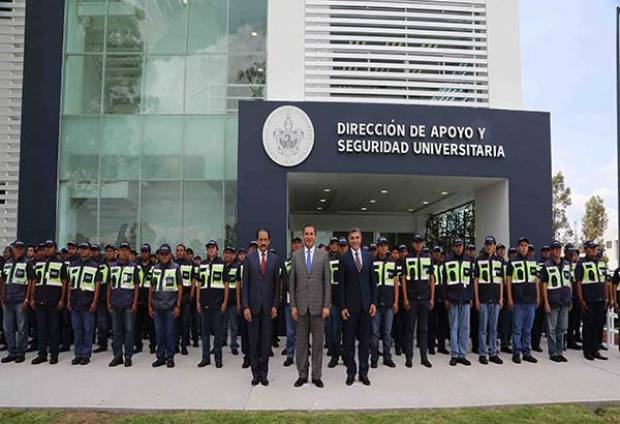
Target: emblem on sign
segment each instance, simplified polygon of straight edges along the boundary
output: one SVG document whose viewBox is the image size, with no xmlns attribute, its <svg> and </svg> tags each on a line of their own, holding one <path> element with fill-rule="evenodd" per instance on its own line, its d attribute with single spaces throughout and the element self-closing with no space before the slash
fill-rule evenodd
<svg viewBox="0 0 620 424">
<path fill-rule="evenodd" d="M 301 163 L 308 157 L 312 150 L 314 142 L 314 129 L 311 121 L 308 115 L 301 109 L 295 106 L 281 106 L 272 111 L 265 121 L 262 134 L 263 142 L 263 146 L 268 156 L 276 163 L 282 166 L 289 167 L 297 166 Z"/>
</svg>

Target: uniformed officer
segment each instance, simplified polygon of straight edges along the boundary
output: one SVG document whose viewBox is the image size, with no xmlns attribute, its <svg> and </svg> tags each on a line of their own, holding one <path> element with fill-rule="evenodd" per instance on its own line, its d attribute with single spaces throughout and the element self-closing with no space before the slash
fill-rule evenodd
<svg viewBox="0 0 620 424">
<path fill-rule="evenodd" d="M 119 245 L 119 259 L 108 264 L 110 276 L 108 285 L 107 302 L 108 309 L 112 317 L 113 335 L 112 347 L 114 356 L 109 366 L 114 367 L 124 363 L 125 368 L 132 366 L 132 358 L 135 340 L 134 333 L 135 315 L 137 311 L 140 286 L 140 272 L 137 264 L 129 260 L 130 245 L 124 242 Z"/>
<path fill-rule="evenodd" d="M 163 243 L 158 250 L 158 262 L 153 266 L 149 279 L 149 315 L 154 319 L 156 342 L 156 360 L 152 364 L 153 368 L 165 365 L 169 368 L 175 367 L 174 359 L 176 340 L 176 321 L 180 316 L 183 291 L 182 277 L 179 265 L 172 261 L 172 254 L 170 245 Z"/>
<path fill-rule="evenodd" d="M 194 307 L 194 302 L 196 289 L 195 279 L 191 287 L 190 297 L 190 306 L 189 310 L 190 318 L 190 336 L 193 347 L 199 347 L 200 331 L 200 318 L 198 313 Z M 195 257 L 193 249 L 187 246 L 186 251 L 186 259 L 191 262 L 194 266 L 194 275 L 196 276 L 198 271 L 201 260 L 195 261 Z M 226 344 L 226 340 L 224 340 L 224 345 Z"/>
<path fill-rule="evenodd" d="M 222 368 L 222 360 L 223 318 L 227 308 L 229 292 L 229 288 L 224 271 L 224 261 L 218 255 L 218 244 L 213 240 L 209 240 L 206 244 L 206 257 L 201 264 L 198 278 L 199 284 L 199 291 L 196 302 L 197 309 L 201 316 L 202 340 L 202 359 L 197 366 L 201 368 L 211 364 L 210 357 L 211 349 L 210 340 L 211 334 L 214 334 L 214 353 L 216 368 Z"/>
<path fill-rule="evenodd" d="M 238 341 L 239 335 L 239 323 L 241 311 L 240 306 L 237 302 L 237 298 L 236 293 L 239 280 L 239 265 L 235 260 L 236 249 L 230 245 L 224 248 L 224 276 L 229 288 L 228 303 L 225 317 L 224 328 L 224 347 L 226 344 L 226 339 L 230 336 L 230 345 L 231 353 L 235 356 L 239 354 L 239 345 Z"/>
<path fill-rule="evenodd" d="M 548 347 L 550 359 L 555 362 L 567 362 L 567 359 L 562 354 L 565 348 L 564 339 L 568 325 L 568 314 L 571 304 L 572 279 L 571 266 L 568 261 L 561 257 L 562 246 L 559 241 L 555 240 L 550 244 L 550 256 L 544 263 L 540 271 L 541 290 L 543 295 L 545 313 L 547 314 L 546 319 L 546 329 L 548 341 Z"/>
<path fill-rule="evenodd" d="M 531 354 L 531 331 L 535 315 L 535 309 L 540 305 L 540 298 L 538 272 L 538 264 L 530 253 L 529 242 L 526 237 L 521 237 L 518 242 L 518 251 L 516 255 L 512 256 L 508 262 L 506 269 L 508 304 L 513 313 L 513 323 L 512 327 L 513 339 L 513 354 L 512 359 L 514 363 L 521 363 L 521 354 L 526 362 L 536 363 L 537 361 Z"/>
<path fill-rule="evenodd" d="M 286 359 L 283 364 L 286 367 L 293 366 L 295 354 L 295 346 L 296 324 L 292 317 L 290 306 L 289 275 L 290 275 L 291 259 L 292 253 L 296 251 L 302 247 L 302 239 L 296 236 L 291 242 L 291 255 L 285 260 L 281 279 L 282 277 L 283 300 L 282 298 L 285 315 L 286 325 L 286 345 L 285 349 Z"/>
<path fill-rule="evenodd" d="M 536 308 L 535 316 L 532 331 L 532 351 L 541 352 L 543 351 L 540 344 L 542 333 L 545 326 L 545 320 L 546 314 L 543 302 L 541 301 L 539 307 Z M 549 261 L 550 255 L 550 246 L 546 244 L 542 246 L 540 259 L 538 263 L 538 272 L 540 273 L 545 262 Z M 542 287 L 540 287 L 541 293 L 542 291 Z M 542 300 L 542 292 L 541 294 L 541 298 Z"/>
<path fill-rule="evenodd" d="M 249 368 L 251 364 L 250 360 L 249 351 L 249 339 L 248 324 L 246 320 L 242 317 L 240 321 L 241 346 L 243 357 L 242 368 L 244 369 Z M 236 294 L 239 302 L 241 305 L 241 291 L 243 280 L 244 262 L 246 258 L 248 253 L 246 248 L 240 248 L 238 256 L 239 268 L 239 279 L 240 283 Z"/>
<path fill-rule="evenodd" d="M 431 257 L 433 273 L 433 279 L 435 290 L 435 305 L 429 315 L 429 353 L 434 355 L 436 346 L 438 352 L 447 355 L 449 352 L 444 345 L 449 336 L 449 328 L 448 315 L 443 303 L 443 261 L 446 257 L 442 257 L 442 248 L 439 246 L 434 246 L 431 253 Z"/>
<path fill-rule="evenodd" d="M 601 336 L 600 328 L 605 324 L 606 310 L 609 302 L 608 295 L 609 290 L 608 286 L 607 267 L 604 261 L 597 257 L 597 243 L 591 240 L 584 242 L 585 257 L 579 259 L 575 268 L 575 279 L 577 283 L 578 298 L 583 312 L 583 325 L 582 332 L 584 357 L 588 360 L 599 359 L 604 361 L 608 358 L 600 354 Z"/>
<path fill-rule="evenodd" d="M 396 366 L 392 359 L 391 353 L 392 345 L 392 338 L 391 333 L 394 314 L 398 312 L 398 281 L 399 277 L 396 262 L 392 260 L 388 254 L 389 248 L 387 239 L 381 236 L 377 241 L 377 251 L 374 261 L 374 267 L 377 284 L 377 308 L 376 313 L 372 320 L 371 345 L 371 368 L 377 368 L 379 353 L 379 341 L 381 337 L 383 341 L 383 364 L 391 368 Z"/>
<path fill-rule="evenodd" d="M 473 330 L 479 332 L 479 362 L 486 365 L 489 361 L 498 364 L 504 363 L 499 357 L 497 351 L 497 326 L 499 311 L 503 302 L 503 295 L 504 273 L 503 263 L 495 253 L 496 241 L 493 236 L 486 236 L 484 242 L 485 246 L 484 250 L 475 261 L 474 280 L 474 298 L 475 308 L 479 313 L 479 328 Z"/>
<path fill-rule="evenodd" d="M 11 247 L 12 246 L 6 246 L 3 250 L 3 254 L 0 260 L 0 273 L 1 273 L 7 260 L 13 257 L 13 253 Z M 0 351 L 6 351 L 7 349 L 6 343 L 4 335 L 3 327 L 4 326 L 0 325 Z M 4 322 L 3 321 L 3 316 L 2 307 L 0 307 L 0 323 Z"/>
<path fill-rule="evenodd" d="M 613 272 L 612 282 L 611 280 L 612 286 L 610 291 L 611 297 L 611 306 L 617 314 L 620 314 L 620 304 L 619 306 L 620 300 L 620 268 L 618 268 Z M 620 318 L 617 321 L 620 326 Z M 620 342 L 619 344 L 619 350 L 620 348 Z"/>
<path fill-rule="evenodd" d="M 104 247 L 105 256 L 101 255 L 100 245 L 94 243 L 91 247 L 92 260 L 98 263 L 100 267 L 102 279 L 102 286 L 99 296 L 96 314 L 97 338 L 98 347 L 92 353 L 97 353 L 107 351 L 111 327 L 111 317 L 107 307 L 107 282 L 109 279 L 109 264 L 115 260 L 115 247 L 109 244 Z"/>
<path fill-rule="evenodd" d="M 136 314 L 134 335 L 135 345 L 134 353 L 140 353 L 143 349 L 143 338 L 146 333 L 149 341 L 149 349 L 151 354 L 155 354 L 156 348 L 153 319 L 149 315 L 148 307 L 150 280 L 149 280 L 152 268 L 155 264 L 151 259 L 151 246 L 147 243 L 143 243 L 140 249 L 141 253 L 139 261 L 140 285 L 138 300 L 138 305 Z"/>
<path fill-rule="evenodd" d="M 91 247 L 89 243 L 85 242 L 79 246 L 79 258 L 71 263 L 68 270 L 70 287 L 67 306 L 70 311 L 74 336 L 75 355 L 71 365 L 88 365 L 92 354 L 92 346 L 95 318 L 102 279 L 100 264 L 91 259 Z"/>
<path fill-rule="evenodd" d="M 1 360 L 2 363 L 14 362 L 19 363 L 24 361 L 28 343 L 28 316 L 31 293 L 35 276 L 33 267 L 24 254 L 24 243 L 16 240 L 12 245 L 13 257 L 6 261 L 0 274 L 0 304 L 3 310 L 3 322 L 4 334 L 8 351 L 8 355 Z"/>
<path fill-rule="evenodd" d="M 579 301 L 578 294 L 577 283 L 575 279 L 575 270 L 578 259 L 579 261 L 580 252 L 573 244 L 569 243 L 564 247 L 565 259 L 569 261 L 571 265 L 572 281 L 572 306 L 569 312 L 569 319 L 567 337 L 567 349 L 581 350 L 583 347 L 578 343 L 582 343 L 581 332 L 582 316 L 581 305 Z"/>
<path fill-rule="evenodd" d="M 60 352 L 68 352 L 71 350 L 71 346 L 73 339 L 73 330 L 71 320 L 71 311 L 65 306 L 61 313 L 61 341 Z M 67 253 L 65 258 L 63 260 L 68 272 L 70 264 L 74 261 L 78 259 L 77 250 L 78 246 L 76 241 L 69 241 L 66 246 Z M 70 286 L 67 287 L 67 293 L 70 289 Z M 66 298 L 64 302 L 68 302 Z"/>
<path fill-rule="evenodd" d="M 42 273 L 36 277 L 30 300 L 31 307 L 37 311 L 38 331 L 39 335 L 38 356 L 31 361 L 34 365 L 47 362 L 48 350 L 50 355 L 49 364 L 56 364 L 58 360 L 61 331 L 60 323 L 62 311 L 65 307 L 68 284 L 68 274 L 67 267 L 62 260 L 56 256 L 56 243 L 48 239 L 46 243 L 46 255 L 44 260 L 37 262 L 37 268 L 42 267 Z"/>
<path fill-rule="evenodd" d="M 345 254 L 348 250 L 349 247 L 346 238 L 342 237 L 339 240 L 339 255 L 341 256 Z"/>
<path fill-rule="evenodd" d="M 468 345 L 470 327 L 470 308 L 473 296 L 472 290 L 473 264 L 470 258 L 464 254 L 464 248 L 462 239 L 454 239 L 453 244 L 453 253 L 447 256 L 444 263 L 443 274 L 444 285 L 443 291 L 445 306 L 449 314 L 450 332 L 450 365 L 455 366 L 459 363 L 468 366 L 472 364 L 466 357 Z"/>
<path fill-rule="evenodd" d="M 504 286 L 503 284 L 504 301 L 503 305 L 500 305 L 500 310 L 498 322 L 498 332 L 500 340 L 500 348 L 501 352 L 512 354 L 512 349 L 510 348 L 511 342 L 512 312 L 508 307 L 507 296 L 506 265 L 507 265 L 506 249 L 504 245 L 500 243 L 497 245 L 496 254 L 502 263 L 504 272 Z"/>
<path fill-rule="evenodd" d="M 340 240 L 336 237 L 332 237 L 328 246 L 328 253 L 330 265 L 331 306 L 330 314 L 327 320 L 327 329 L 326 333 L 328 348 L 328 354 L 331 358 L 328 364 L 328 368 L 333 368 L 337 366 L 339 360 L 342 356 L 342 325 L 339 307 L 338 295 L 339 291 L 338 284 L 340 249 Z M 346 240 L 342 239 L 346 244 Z"/>
<path fill-rule="evenodd" d="M 191 309 L 195 302 L 193 288 L 195 278 L 194 271 L 194 266 L 192 261 L 186 257 L 186 247 L 182 244 L 176 245 L 176 257 L 175 261 L 179 266 L 182 277 L 182 294 L 181 313 L 177 323 L 177 341 L 175 351 L 185 355 L 189 354 L 187 348 L 190 343 L 190 331 Z"/>
<path fill-rule="evenodd" d="M 423 251 L 424 237 L 419 233 L 415 233 L 412 242 L 412 251 L 405 258 L 402 263 L 402 274 L 401 281 L 403 285 L 403 306 L 409 313 L 409 318 L 406 329 L 406 338 L 404 348 L 406 359 L 405 366 L 412 367 L 414 333 L 417 333 L 421 364 L 428 368 L 433 367 L 427 357 L 428 349 L 428 321 L 429 313 L 434 307 L 435 288 L 433 278 L 433 270 L 430 255 Z"/>
<path fill-rule="evenodd" d="M 409 312 L 404 308 L 403 303 L 404 298 L 403 291 L 403 286 L 401 283 L 403 277 L 402 262 L 408 254 L 408 250 L 406 245 L 402 244 L 398 247 L 400 260 L 397 262 L 400 269 L 399 276 L 399 308 L 398 312 L 394 317 L 392 332 L 394 343 L 395 353 L 398 357 L 403 353 L 406 337 L 406 330 L 409 319 Z"/>
</svg>

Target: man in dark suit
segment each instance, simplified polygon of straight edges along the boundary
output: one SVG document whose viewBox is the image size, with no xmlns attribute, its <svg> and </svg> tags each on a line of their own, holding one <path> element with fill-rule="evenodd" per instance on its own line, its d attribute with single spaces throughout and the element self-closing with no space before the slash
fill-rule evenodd
<svg viewBox="0 0 620 424">
<path fill-rule="evenodd" d="M 272 320 L 277 317 L 278 287 L 280 260 L 275 254 L 267 251 L 271 240 L 271 236 L 268 230 L 261 228 L 256 233 L 257 250 L 247 255 L 243 265 L 242 304 L 244 317 L 248 324 L 250 360 L 253 378 L 251 383 L 254 387 L 260 383 L 264 386 L 268 386 L 268 363 L 272 338 L 273 324 Z"/>
<path fill-rule="evenodd" d="M 361 250 L 362 237 L 360 228 L 353 228 L 348 233 L 349 250 L 340 258 L 339 267 L 339 298 L 341 314 L 343 321 L 343 329 L 344 337 L 343 342 L 344 358 L 347 369 L 346 385 L 352 385 L 357 371 L 356 363 L 354 358 L 356 337 L 359 341 L 358 351 L 359 363 L 359 381 L 368 386 L 371 382 L 368 378 L 370 329 L 371 321 L 376 312 L 377 294 L 376 280 L 372 258 L 366 251 Z"/>
</svg>

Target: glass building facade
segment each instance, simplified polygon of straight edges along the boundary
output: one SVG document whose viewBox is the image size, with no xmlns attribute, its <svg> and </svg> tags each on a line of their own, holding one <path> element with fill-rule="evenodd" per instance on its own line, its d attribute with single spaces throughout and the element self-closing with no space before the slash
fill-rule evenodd
<svg viewBox="0 0 620 424">
<path fill-rule="evenodd" d="M 135 245 L 139 243 L 183 242 L 201 251 L 205 240 L 214 239 L 221 243 L 236 243 L 237 115 L 239 100 L 263 98 L 265 85 L 265 57 L 267 0 L 66 0 L 63 77 L 59 159 L 58 239 L 61 244 L 70 240 L 115 243 L 126 240 Z"/>
</svg>

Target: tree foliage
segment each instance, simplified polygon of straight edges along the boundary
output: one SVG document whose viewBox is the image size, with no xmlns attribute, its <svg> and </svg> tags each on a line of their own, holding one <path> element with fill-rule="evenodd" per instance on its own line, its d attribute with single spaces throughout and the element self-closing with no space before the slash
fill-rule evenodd
<svg viewBox="0 0 620 424">
<path fill-rule="evenodd" d="M 567 215 L 567 208 L 572 205 L 571 194 L 571 190 L 565 183 L 564 176 L 560 170 L 552 179 L 553 230 L 554 238 L 564 243 L 574 240 L 575 234 L 569 223 Z"/>
<path fill-rule="evenodd" d="M 600 244 L 603 242 L 603 235 L 607 227 L 608 221 L 608 217 L 602 197 L 594 194 L 585 204 L 585 213 L 582 219 L 582 234 L 583 240 L 593 240 Z"/>
</svg>

